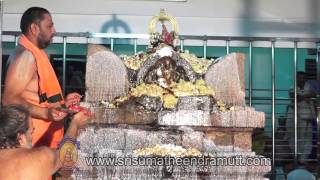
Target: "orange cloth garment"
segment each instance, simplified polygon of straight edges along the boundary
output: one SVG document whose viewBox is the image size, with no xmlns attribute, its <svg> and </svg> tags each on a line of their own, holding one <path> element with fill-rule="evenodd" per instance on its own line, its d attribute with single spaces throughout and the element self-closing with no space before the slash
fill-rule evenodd
<svg viewBox="0 0 320 180">
<path fill-rule="evenodd" d="M 21 35 L 19 40 L 19 44 L 24 47 L 32 53 L 35 58 L 37 67 L 37 71 L 39 79 L 39 93 L 38 91 L 40 102 L 35 102 L 33 98 L 26 99 L 26 101 L 37 106 L 42 107 L 51 107 L 55 104 L 64 104 L 61 88 L 58 81 L 55 73 L 45 51 L 38 48 L 23 35 Z M 41 119 L 37 119 L 33 118 L 33 124 L 35 128 L 33 136 L 33 145 L 37 147 L 38 146 L 46 145 L 52 148 L 57 148 L 58 144 L 62 140 L 64 131 L 62 122 L 56 122 L 48 120 Z"/>
</svg>

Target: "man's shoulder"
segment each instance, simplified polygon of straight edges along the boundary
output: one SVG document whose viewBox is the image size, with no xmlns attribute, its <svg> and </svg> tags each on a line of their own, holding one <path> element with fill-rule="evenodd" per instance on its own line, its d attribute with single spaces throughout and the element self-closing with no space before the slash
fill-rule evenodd
<svg viewBox="0 0 320 180">
<path fill-rule="evenodd" d="M 57 157 L 56 152 L 48 147 L 43 146 L 43 147 L 34 148 L 33 153 L 38 159 L 39 164 L 46 167 L 46 171 L 47 169 L 49 173 L 54 173 L 57 169 Z"/>
<path fill-rule="evenodd" d="M 8 158 L 12 160 L 12 162 L 16 162 L 14 161 L 19 160 L 21 163 L 26 162 L 32 163 L 32 160 L 40 153 L 37 153 L 34 151 L 30 149 L 22 148 L 14 148 L 16 149 L 11 149 L 3 150 L 1 154 L 4 160 L 8 159 Z"/>
<path fill-rule="evenodd" d="M 52 158 L 52 156 L 55 156 L 55 152 L 51 149 L 49 147 L 43 146 L 41 147 L 33 148 L 32 150 L 32 154 L 36 155 L 40 158 L 46 158 L 44 159 L 48 160 L 48 158 Z"/>
<path fill-rule="evenodd" d="M 20 148 L 14 153 L 18 156 L 23 156 L 27 158 L 31 158 L 33 159 L 35 157 L 41 157 L 43 154 L 43 156 L 48 155 L 50 155 L 55 152 L 54 151 L 47 147 L 43 146 L 43 147 L 34 148 L 30 149 L 22 148 Z"/>
<path fill-rule="evenodd" d="M 31 51 L 28 50 L 21 46 L 17 46 L 13 54 L 11 54 L 8 60 L 7 67 L 10 68 L 15 68 L 13 69 L 20 68 L 31 68 L 36 70 L 36 61 L 34 56 Z"/>
<path fill-rule="evenodd" d="M 53 151 L 45 146 L 40 148 L 29 149 L 23 148 L 19 148 L 15 149 L 5 150 L 5 152 L 0 153 L 1 156 L 6 156 L 2 161 L 0 160 L 0 164 L 4 166 L 0 170 L 0 180 L 3 176 L 7 179 L 18 179 L 17 177 L 25 177 L 23 179 L 46 179 L 53 173 L 52 168 L 50 164 L 50 160 L 45 156 L 50 156 Z M 6 174 L 8 172 L 16 172 L 8 178 Z"/>
<path fill-rule="evenodd" d="M 22 148 L 17 151 L 14 153 L 17 158 L 27 159 L 30 162 L 28 163 L 32 163 L 33 161 L 38 163 L 39 162 L 46 162 L 52 158 L 53 158 L 54 154 L 55 154 L 54 151 L 47 147 L 43 147 L 45 146 L 41 147 L 29 149 Z"/>
<path fill-rule="evenodd" d="M 9 56 L 9 60 L 12 61 L 10 62 L 15 61 L 19 59 L 25 59 L 30 61 L 31 62 L 35 62 L 35 58 L 31 51 L 27 49 L 22 46 L 18 45 L 15 49 L 13 54 L 11 54 L 10 58 Z"/>
</svg>

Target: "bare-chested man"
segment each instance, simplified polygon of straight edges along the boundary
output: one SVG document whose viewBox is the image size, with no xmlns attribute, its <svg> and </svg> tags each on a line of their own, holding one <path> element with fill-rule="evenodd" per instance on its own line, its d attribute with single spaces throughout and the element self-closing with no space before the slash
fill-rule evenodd
<svg viewBox="0 0 320 180">
<path fill-rule="evenodd" d="M 63 136 L 63 120 L 67 114 L 61 111 L 57 110 L 57 108 L 63 105 L 67 105 L 76 101 L 80 101 L 80 95 L 76 93 L 72 93 L 67 96 L 66 101 L 64 101 L 62 91 L 56 76 L 48 58 L 44 50 L 52 41 L 52 39 L 56 32 L 50 13 L 46 9 L 38 7 L 31 7 L 22 15 L 20 26 L 22 33 L 19 39 L 19 44 L 9 59 L 10 64 L 6 75 L 4 92 L 2 101 L 3 105 L 12 104 L 21 104 L 28 108 L 32 118 L 35 129 L 33 137 L 33 145 L 38 146 L 45 145 L 55 149 Z"/>
<path fill-rule="evenodd" d="M 0 180 L 48 180 L 54 172 L 58 170 L 62 165 L 59 159 L 59 151 L 54 151 L 49 148 L 44 146 L 32 149 L 32 135 L 34 130 L 32 121 L 30 117 L 29 112 L 26 108 L 21 105 L 9 105 L 2 108 L 0 112 Z M 74 139 L 76 138 L 78 129 L 85 125 L 89 117 L 82 112 L 75 114 L 66 133 L 66 137 Z"/>
</svg>

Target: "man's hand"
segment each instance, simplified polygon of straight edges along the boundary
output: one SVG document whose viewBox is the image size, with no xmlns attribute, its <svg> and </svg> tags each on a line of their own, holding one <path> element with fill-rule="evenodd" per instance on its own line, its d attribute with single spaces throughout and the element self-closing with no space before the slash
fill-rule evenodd
<svg viewBox="0 0 320 180">
<path fill-rule="evenodd" d="M 68 107 L 74 104 L 78 105 L 79 104 L 82 97 L 79 93 L 73 92 L 75 93 L 69 93 L 66 97 L 65 101 L 65 105 Z"/>
<path fill-rule="evenodd" d="M 85 126 L 90 118 L 92 117 L 90 116 L 89 116 L 85 113 L 87 112 L 81 111 L 79 112 L 73 116 L 71 123 L 71 124 L 76 126 L 77 128 L 78 129 L 79 129 Z"/>
<path fill-rule="evenodd" d="M 48 116 L 49 120 L 56 121 L 60 121 L 64 119 L 68 114 L 68 113 L 61 111 L 55 108 L 49 108 L 48 111 Z"/>
</svg>

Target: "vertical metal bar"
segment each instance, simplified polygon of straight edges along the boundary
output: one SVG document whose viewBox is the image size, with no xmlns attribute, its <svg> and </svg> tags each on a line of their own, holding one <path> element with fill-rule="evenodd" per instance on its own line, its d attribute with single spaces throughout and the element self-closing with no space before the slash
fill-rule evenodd
<svg viewBox="0 0 320 180">
<path fill-rule="evenodd" d="M 317 144 L 318 154 L 318 159 L 320 159 L 320 132 L 319 134 L 320 128 L 320 103 L 319 105 L 320 101 L 320 97 L 318 94 L 317 99 L 317 103 L 318 101 L 317 108 L 317 128 L 318 140 Z M 319 41 L 316 45 L 317 49 L 317 55 L 316 59 L 317 63 L 317 80 L 319 85 L 320 83 L 320 43 Z M 318 165 L 318 179 L 320 176 L 320 168 Z"/>
<path fill-rule="evenodd" d="M 226 40 L 226 53 L 229 54 L 230 52 L 230 40 Z"/>
<path fill-rule="evenodd" d="M 205 58 L 206 60 L 207 54 L 207 40 L 205 40 L 207 39 L 203 40 L 203 58 Z"/>
<path fill-rule="evenodd" d="M 316 44 L 317 50 L 316 63 L 317 61 L 317 80 L 320 85 L 320 42 Z"/>
<path fill-rule="evenodd" d="M 134 42 L 134 54 L 137 54 L 137 39 L 135 37 Z"/>
<path fill-rule="evenodd" d="M 252 105 L 252 41 L 250 41 L 249 44 L 249 104 L 251 108 Z"/>
<path fill-rule="evenodd" d="M 317 96 L 317 110 L 316 108 L 317 118 L 316 120 L 317 124 L 317 131 L 318 139 L 316 147 L 317 151 L 317 158 L 319 161 L 320 157 L 320 132 L 319 134 L 320 128 L 320 97 L 318 94 Z M 316 45 L 317 49 L 317 55 L 316 59 L 317 63 L 317 80 L 319 85 L 320 83 L 320 43 L 319 41 Z M 320 176 L 320 169 L 319 162 L 318 160 L 317 173 L 317 177 L 319 180 Z"/>
<path fill-rule="evenodd" d="M 298 46 L 297 42 L 294 42 L 294 161 L 296 166 L 297 164 L 297 129 L 298 131 L 297 124 L 297 50 Z"/>
<path fill-rule="evenodd" d="M 63 92 L 65 96 L 66 90 L 66 51 L 67 41 L 67 37 L 65 36 L 63 36 L 63 73 L 62 86 Z"/>
<path fill-rule="evenodd" d="M 273 175 L 275 175 L 275 170 L 274 172 L 275 166 L 275 53 L 275 43 L 273 40 L 271 43 L 271 64 L 272 86 L 272 163 Z"/>
<path fill-rule="evenodd" d="M 183 51 L 184 49 L 184 39 L 180 39 L 180 50 Z"/>
<path fill-rule="evenodd" d="M 2 31 L 3 27 L 2 29 L 3 25 L 2 27 L 3 17 L 3 0 L 0 0 L 0 103 L 2 99 L 1 100 L 2 96 L 1 97 L 2 93 L 2 89 L 1 91 L 2 87 Z M 0 108 L 1 110 L 1 105 Z"/>
<path fill-rule="evenodd" d="M 16 35 L 14 36 L 15 46 L 18 46 L 18 37 L 19 39 L 18 35 Z"/>
<path fill-rule="evenodd" d="M 114 49 L 114 39 L 112 38 L 110 39 L 111 47 L 112 52 Z"/>
</svg>

